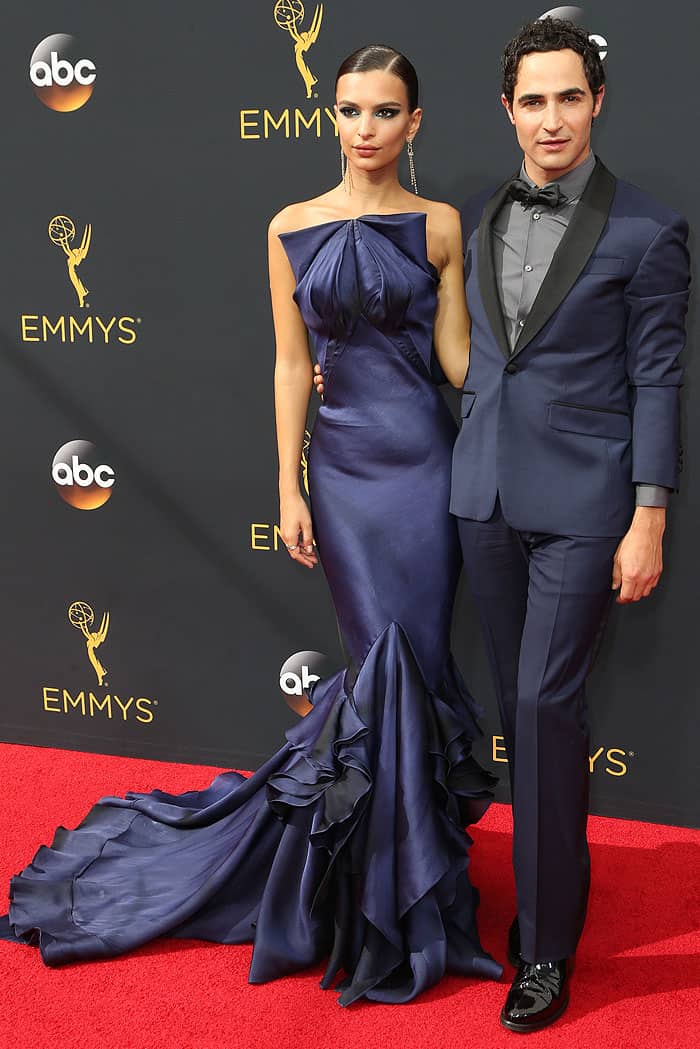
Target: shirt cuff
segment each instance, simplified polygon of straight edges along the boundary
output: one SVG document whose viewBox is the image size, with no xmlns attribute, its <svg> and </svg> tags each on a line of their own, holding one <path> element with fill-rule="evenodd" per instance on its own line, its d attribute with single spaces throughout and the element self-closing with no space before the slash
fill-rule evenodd
<svg viewBox="0 0 700 1049">
<path fill-rule="evenodd" d="M 671 489 L 659 485 L 638 483 L 636 486 L 636 506 L 643 507 L 660 507 L 664 508 L 668 506 Z"/>
</svg>

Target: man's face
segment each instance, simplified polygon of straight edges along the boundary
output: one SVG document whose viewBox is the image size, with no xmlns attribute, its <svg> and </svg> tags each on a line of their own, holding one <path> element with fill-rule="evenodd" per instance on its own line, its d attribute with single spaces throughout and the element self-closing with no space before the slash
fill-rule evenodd
<svg viewBox="0 0 700 1049">
<path fill-rule="evenodd" d="M 581 56 L 569 49 L 527 54 L 520 60 L 512 107 L 504 95 L 501 100 L 516 131 L 518 141 L 525 155 L 525 167 L 530 178 L 539 185 L 555 180 L 578 165 L 590 152 L 591 121 L 600 111 L 604 95 L 604 87 L 593 97 L 587 81 Z"/>
</svg>

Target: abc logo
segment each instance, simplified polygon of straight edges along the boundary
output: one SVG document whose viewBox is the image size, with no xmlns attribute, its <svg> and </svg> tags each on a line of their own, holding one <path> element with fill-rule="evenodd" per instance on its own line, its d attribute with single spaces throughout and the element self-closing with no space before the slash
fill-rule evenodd
<svg viewBox="0 0 700 1049">
<path fill-rule="evenodd" d="M 96 67 L 92 61 L 81 56 L 74 37 L 64 34 L 55 34 L 45 38 L 36 48 L 30 60 L 30 78 L 37 96 L 45 106 L 59 112 L 71 112 L 82 107 L 91 97 L 96 77 Z"/>
<path fill-rule="evenodd" d="M 308 713 L 312 707 L 308 700 L 307 692 L 310 686 L 321 678 L 329 676 L 332 671 L 328 657 L 321 653 L 314 651 L 302 651 L 289 657 L 281 668 L 279 681 L 280 687 L 286 702 L 294 712 L 302 716 Z"/>
<path fill-rule="evenodd" d="M 115 473 L 111 467 L 101 462 L 96 447 L 90 442 L 78 440 L 69 442 L 62 446 L 55 455 L 52 466 L 52 478 L 62 499 L 70 505 L 81 510 L 92 510 L 102 506 L 110 499 L 115 481 Z"/>
<path fill-rule="evenodd" d="M 551 9 L 540 16 L 540 19 L 550 17 L 572 22 L 579 25 L 584 21 L 584 12 L 583 8 L 576 6 L 564 6 Z M 608 51 L 608 42 L 603 36 L 594 33 L 589 35 L 589 39 L 598 46 L 600 57 L 602 61 L 607 57 Z"/>
</svg>

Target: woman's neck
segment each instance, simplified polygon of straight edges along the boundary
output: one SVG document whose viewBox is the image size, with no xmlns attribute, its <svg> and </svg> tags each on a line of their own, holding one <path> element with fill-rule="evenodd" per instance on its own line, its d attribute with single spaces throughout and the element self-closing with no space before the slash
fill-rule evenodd
<svg viewBox="0 0 700 1049">
<path fill-rule="evenodd" d="M 406 191 L 399 183 L 396 167 L 390 171 L 370 172 L 359 170 L 349 165 L 343 188 L 349 205 L 365 213 L 376 213 L 399 206 Z"/>
</svg>

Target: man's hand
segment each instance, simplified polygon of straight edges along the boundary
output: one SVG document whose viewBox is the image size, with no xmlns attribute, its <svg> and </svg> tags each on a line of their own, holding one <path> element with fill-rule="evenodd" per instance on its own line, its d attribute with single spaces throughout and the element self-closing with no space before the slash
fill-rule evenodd
<svg viewBox="0 0 700 1049">
<path fill-rule="evenodd" d="M 658 582 L 663 568 L 662 541 L 665 528 L 666 512 L 665 508 L 649 507 L 637 507 L 630 528 L 621 541 L 614 556 L 612 583 L 612 589 L 620 591 L 616 600 L 620 604 L 636 602 L 643 598 L 648 597 Z"/>
<path fill-rule="evenodd" d="M 320 365 L 316 364 L 314 367 L 314 384 L 318 395 L 323 397 L 324 391 L 324 386 L 323 377 Z"/>
</svg>

